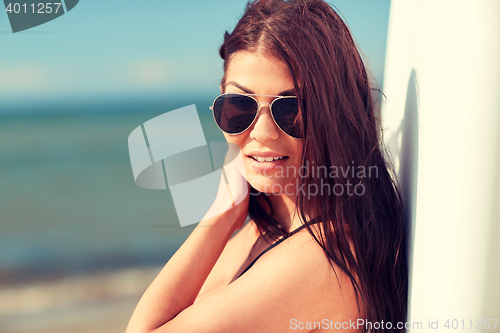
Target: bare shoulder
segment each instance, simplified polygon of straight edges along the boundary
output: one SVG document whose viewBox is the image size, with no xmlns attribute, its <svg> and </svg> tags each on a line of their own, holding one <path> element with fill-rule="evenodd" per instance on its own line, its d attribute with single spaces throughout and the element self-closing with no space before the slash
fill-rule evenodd
<svg viewBox="0 0 500 333">
<path fill-rule="evenodd" d="M 308 230 L 304 229 L 290 237 L 264 255 L 256 262 L 255 267 L 249 270 L 249 278 L 265 279 L 270 270 L 280 273 L 274 277 L 279 281 L 282 289 L 295 297 L 290 300 L 291 304 L 295 304 L 297 309 L 297 316 L 307 321 L 322 318 L 343 320 L 351 318 L 354 320 L 358 317 L 355 294 L 350 279 L 336 264 L 332 266 L 326 256 L 324 251 Z M 256 277 L 250 275 L 260 275 Z"/>
<path fill-rule="evenodd" d="M 231 283 L 241 266 L 243 266 L 259 234 L 258 230 L 253 221 L 249 221 L 229 240 L 199 293 L 196 302 L 202 299 L 216 291 L 221 289 Z"/>
</svg>

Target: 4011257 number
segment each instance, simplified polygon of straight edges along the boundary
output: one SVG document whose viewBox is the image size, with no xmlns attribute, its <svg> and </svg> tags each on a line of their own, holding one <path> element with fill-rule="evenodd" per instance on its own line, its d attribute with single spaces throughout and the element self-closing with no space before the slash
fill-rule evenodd
<svg viewBox="0 0 500 333">
<path fill-rule="evenodd" d="M 475 321 L 471 320 L 465 321 L 464 319 L 460 320 L 454 319 L 449 319 L 445 321 L 444 327 L 448 329 L 486 329 L 495 329 L 500 319 L 476 319 Z"/>
<path fill-rule="evenodd" d="M 9 3 L 5 10 L 10 14 L 13 13 L 17 14 L 20 13 L 28 14 L 26 13 L 39 14 L 44 14 L 57 13 L 60 8 L 62 3 L 39 3 L 36 5 L 33 3 L 29 5 L 25 4 L 15 3 Z"/>
</svg>

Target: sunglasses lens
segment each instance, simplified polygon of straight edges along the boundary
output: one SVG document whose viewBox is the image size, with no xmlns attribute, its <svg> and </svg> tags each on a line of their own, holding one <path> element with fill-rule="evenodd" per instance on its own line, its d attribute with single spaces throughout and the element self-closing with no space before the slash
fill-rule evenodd
<svg viewBox="0 0 500 333">
<path fill-rule="evenodd" d="M 256 101 L 250 97 L 237 94 L 226 94 L 218 97 L 215 101 L 213 107 L 214 117 L 219 127 L 225 132 L 231 134 L 235 134 L 240 133 L 247 129 L 252 123 L 258 110 L 258 105 Z"/>
<path fill-rule="evenodd" d="M 272 106 L 272 113 L 275 120 L 279 127 L 286 133 L 291 136 L 296 138 L 300 138 L 300 122 L 298 109 L 297 98 L 293 97 L 289 98 L 282 98 L 275 100 Z"/>
</svg>

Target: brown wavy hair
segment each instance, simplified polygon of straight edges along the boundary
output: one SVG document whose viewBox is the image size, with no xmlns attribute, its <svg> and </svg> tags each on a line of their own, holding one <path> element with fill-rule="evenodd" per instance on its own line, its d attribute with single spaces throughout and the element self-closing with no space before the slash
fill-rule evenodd
<svg viewBox="0 0 500 333">
<path fill-rule="evenodd" d="M 348 184 L 362 186 L 363 194 L 320 192 L 313 197 L 298 190 L 297 209 L 303 221 L 319 220 L 321 227 L 315 232 L 308 224 L 308 230 L 324 251 L 333 269 L 335 265 L 348 275 L 356 292 L 358 311 L 370 322 L 391 322 L 395 327 L 368 330 L 372 332 L 396 332 L 396 323 L 406 321 L 408 292 L 407 235 L 401 198 L 392 166 L 384 157 L 381 128 L 377 113 L 380 93 L 368 72 L 347 26 L 331 6 L 320 0 L 258 0 L 248 3 L 245 11 L 232 33 L 226 32 L 220 50 L 225 72 L 233 54 L 239 51 L 259 52 L 270 54 L 283 60 L 289 68 L 298 98 L 304 142 L 302 156 L 302 165 L 324 166 L 329 170 L 352 170 L 356 167 L 356 172 L 339 173 L 338 177 L 320 177 L 310 174 L 299 178 L 301 188 L 333 189 Z M 273 215 L 269 198 L 252 188 L 253 195 L 250 200 L 250 214 L 262 233 L 274 239 L 285 232 Z M 368 176 L 360 171 L 376 170 L 377 174 Z M 220 84 L 225 87 L 225 75 Z"/>
</svg>

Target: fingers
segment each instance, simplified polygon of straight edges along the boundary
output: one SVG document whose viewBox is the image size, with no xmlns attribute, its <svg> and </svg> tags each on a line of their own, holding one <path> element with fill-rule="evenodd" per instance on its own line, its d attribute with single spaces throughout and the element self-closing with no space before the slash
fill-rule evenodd
<svg viewBox="0 0 500 333">
<path fill-rule="evenodd" d="M 236 206 L 248 198 L 249 190 L 249 185 L 246 179 L 246 175 L 244 163 L 243 156 L 240 149 L 237 155 L 233 159 L 234 153 L 233 148 L 230 148 L 227 155 L 225 155 L 230 157 L 226 158 L 227 163 L 223 166 L 222 171 L 224 178 L 226 184 L 228 188 L 228 193 L 230 196 L 232 201 Z M 230 145 L 231 147 L 236 145 Z"/>
<path fill-rule="evenodd" d="M 214 202 L 203 219 L 206 220 L 224 214 L 242 203 L 242 206 L 238 207 L 238 215 L 246 215 L 248 212 L 249 186 L 246 177 L 243 156 L 238 146 L 230 144 L 227 153 L 226 152 L 224 163 L 221 168 L 221 174 L 219 186 L 216 198 Z"/>
</svg>

